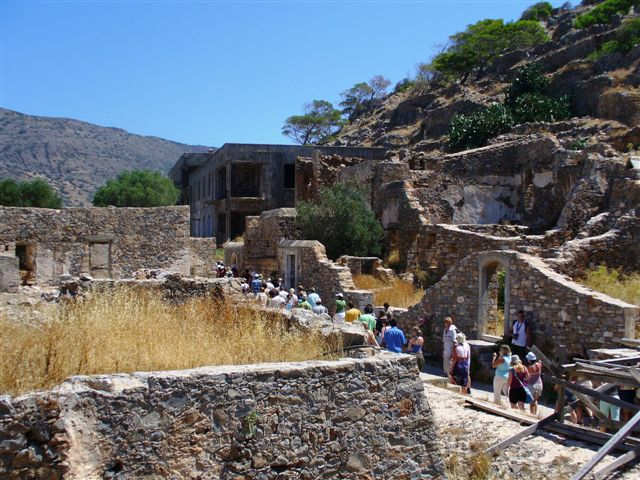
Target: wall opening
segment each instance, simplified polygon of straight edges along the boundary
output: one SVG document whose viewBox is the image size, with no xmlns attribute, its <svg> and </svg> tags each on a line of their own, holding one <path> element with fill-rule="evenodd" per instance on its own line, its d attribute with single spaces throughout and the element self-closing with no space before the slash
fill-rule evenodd
<svg viewBox="0 0 640 480">
<path fill-rule="evenodd" d="M 215 197 L 217 200 L 226 198 L 227 194 L 226 185 L 226 167 L 222 167 L 217 170 L 216 177 L 216 186 L 215 193 L 216 193 Z"/>
<path fill-rule="evenodd" d="M 232 240 L 243 235 L 245 228 L 245 221 L 246 215 L 238 213 L 232 213 L 230 217 L 230 237 Z"/>
<path fill-rule="evenodd" d="M 226 239 L 226 214 L 222 213 L 220 213 L 217 217 L 217 231 L 216 236 L 218 240 L 216 241 L 220 242 L 224 242 Z"/>
<path fill-rule="evenodd" d="M 507 329 L 508 321 L 509 302 L 508 287 L 508 268 L 500 261 L 495 260 L 487 263 L 481 267 L 480 272 L 479 312 L 478 316 L 479 330 L 479 334 L 491 337 L 503 337 Z"/>
<path fill-rule="evenodd" d="M 19 260 L 19 269 L 21 285 L 27 285 L 34 284 L 36 279 L 36 244 L 16 244 L 15 251 L 15 255 Z"/>
<path fill-rule="evenodd" d="M 284 189 L 295 189 L 295 164 L 284 164 Z"/>
<path fill-rule="evenodd" d="M 259 164 L 232 164 L 231 185 L 231 195 L 234 197 L 259 197 L 261 194 L 260 187 L 262 166 Z"/>
<path fill-rule="evenodd" d="M 286 257 L 285 283 L 286 288 L 295 288 L 296 284 L 296 256 L 292 254 L 287 254 Z"/>
</svg>

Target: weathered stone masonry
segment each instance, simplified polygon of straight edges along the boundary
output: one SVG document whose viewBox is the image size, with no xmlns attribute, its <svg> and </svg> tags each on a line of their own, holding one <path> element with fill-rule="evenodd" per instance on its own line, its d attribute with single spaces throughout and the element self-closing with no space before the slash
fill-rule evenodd
<svg viewBox="0 0 640 480">
<path fill-rule="evenodd" d="M 367 359 L 205 368 L 183 371 L 71 378 L 55 391 L 30 394 L 14 398 L 0 397 L 0 477 L 11 479 L 193 478 L 222 479 L 376 479 L 442 478 L 443 470 L 432 416 L 413 357 L 383 353 Z"/>
<path fill-rule="evenodd" d="M 154 268 L 170 270 L 190 275 L 192 264 L 197 270 L 206 272 L 214 258 L 210 255 L 215 245 L 215 239 L 199 239 L 196 245 L 189 237 L 189 206 L 151 208 L 69 208 L 60 210 L 33 208 L 0 207 L 0 254 L 8 256 L 22 256 L 22 270 L 28 269 L 34 283 L 45 283 L 56 282 L 61 274 L 77 275 L 87 273 L 99 278 L 123 278 L 142 268 Z"/>
</svg>

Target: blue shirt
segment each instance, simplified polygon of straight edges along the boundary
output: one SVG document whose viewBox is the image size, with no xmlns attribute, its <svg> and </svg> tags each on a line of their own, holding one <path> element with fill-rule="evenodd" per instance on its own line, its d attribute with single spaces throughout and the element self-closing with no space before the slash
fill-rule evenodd
<svg viewBox="0 0 640 480">
<path fill-rule="evenodd" d="M 251 283 L 252 292 L 257 294 L 258 293 L 261 291 L 262 287 L 262 281 L 258 279 L 254 279 Z"/>
<path fill-rule="evenodd" d="M 320 298 L 318 294 L 314 292 L 311 292 L 307 297 L 307 301 L 311 306 L 312 308 L 316 306 L 317 302 Z"/>
<path fill-rule="evenodd" d="M 403 347 L 406 342 L 405 336 L 402 330 L 397 327 L 393 327 L 385 332 L 384 337 L 384 343 L 386 344 L 386 348 L 390 351 L 398 353 L 401 353 Z"/>
<path fill-rule="evenodd" d="M 496 370 L 495 375 L 499 377 L 508 378 L 508 374 L 511 367 L 510 368 L 511 359 L 511 355 L 504 355 L 502 356 L 503 362 L 499 364 L 496 368 Z"/>
</svg>

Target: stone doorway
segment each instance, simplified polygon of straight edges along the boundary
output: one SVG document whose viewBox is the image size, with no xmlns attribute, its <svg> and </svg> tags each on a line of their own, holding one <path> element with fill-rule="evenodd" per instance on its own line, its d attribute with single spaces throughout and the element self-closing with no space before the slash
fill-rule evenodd
<svg viewBox="0 0 640 480">
<path fill-rule="evenodd" d="M 36 253 L 37 249 L 35 244 L 25 244 L 17 243 L 15 249 L 15 255 L 19 260 L 19 265 L 20 285 L 30 285 L 35 284 L 36 278 Z"/>
<path fill-rule="evenodd" d="M 508 330 L 509 320 L 509 275 L 508 260 L 494 255 L 493 256 L 481 258 L 479 276 L 479 296 L 478 329 L 481 339 L 495 341 L 502 338 Z"/>
<path fill-rule="evenodd" d="M 293 254 L 287 254 L 286 257 L 285 283 L 286 288 L 296 288 L 296 256 Z"/>
</svg>

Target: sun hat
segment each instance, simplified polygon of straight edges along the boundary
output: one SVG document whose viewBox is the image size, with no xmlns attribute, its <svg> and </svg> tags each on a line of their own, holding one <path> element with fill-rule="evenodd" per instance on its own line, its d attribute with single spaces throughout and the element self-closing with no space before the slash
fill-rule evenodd
<svg viewBox="0 0 640 480">
<path fill-rule="evenodd" d="M 535 362 L 537 359 L 537 358 L 534 352 L 531 352 L 527 353 L 526 357 L 525 357 L 527 361 L 531 362 Z"/>
</svg>

